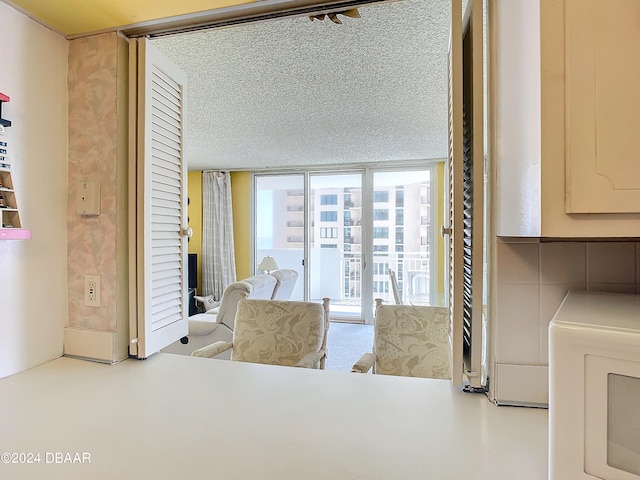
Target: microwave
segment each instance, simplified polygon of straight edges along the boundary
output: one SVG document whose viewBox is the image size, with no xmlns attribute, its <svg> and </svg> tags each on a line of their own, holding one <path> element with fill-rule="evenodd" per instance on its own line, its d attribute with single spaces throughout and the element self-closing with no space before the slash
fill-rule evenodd
<svg viewBox="0 0 640 480">
<path fill-rule="evenodd" d="M 570 292 L 566 296 L 549 326 L 549 480 L 605 479 L 610 480 L 640 480 L 640 295 L 593 292 Z"/>
</svg>

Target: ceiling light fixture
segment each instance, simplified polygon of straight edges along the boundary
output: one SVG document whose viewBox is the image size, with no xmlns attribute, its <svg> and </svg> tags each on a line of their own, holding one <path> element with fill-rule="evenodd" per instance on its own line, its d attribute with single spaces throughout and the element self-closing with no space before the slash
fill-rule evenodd
<svg viewBox="0 0 640 480">
<path fill-rule="evenodd" d="M 332 12 L 327 14 L 323 14 L 308 16 L 311 21 L 316 20 L 323 21 L 326 15 L 332 22 L 338 24 L 342 24 L 342 21 L 336 15 L 342 15 L 353 18 L 361 18 L 359 12 L 357 8 L 352 8 L 354 9 L 349 9 L 344 11 L 336 12 Z"/>
</svg>

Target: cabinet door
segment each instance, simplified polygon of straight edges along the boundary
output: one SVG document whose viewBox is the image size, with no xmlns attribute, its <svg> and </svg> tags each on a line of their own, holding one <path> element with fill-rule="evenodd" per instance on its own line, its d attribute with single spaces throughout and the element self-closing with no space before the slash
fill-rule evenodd
<svg viewBox="0 0 640 480">
<path fill-rule="evenodd" d="M 636 0 L 566 0 L 565 6 L 566 117 L 566 213 L 640 213 L 640 150 L 638 146 L 640 127 L 640 30 L 637 25 L 640 18 L 640 2 Z"/>
</svg>

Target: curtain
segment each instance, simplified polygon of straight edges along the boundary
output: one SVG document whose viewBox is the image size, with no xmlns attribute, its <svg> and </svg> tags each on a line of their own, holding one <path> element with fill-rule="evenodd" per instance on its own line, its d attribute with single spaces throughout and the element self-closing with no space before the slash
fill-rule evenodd
<svg viewBox="0 0 640 480">
<path fill-rule="evenodd" d="M 202 178 L 203 213 L 202 278 L 204 295 L 213 295 L 215 300 L 220 300 L 223 292 L 227 285 L 236 281 L 236 277 L 233 226 L 230 172 L 203 172 Z"/>
</svg>

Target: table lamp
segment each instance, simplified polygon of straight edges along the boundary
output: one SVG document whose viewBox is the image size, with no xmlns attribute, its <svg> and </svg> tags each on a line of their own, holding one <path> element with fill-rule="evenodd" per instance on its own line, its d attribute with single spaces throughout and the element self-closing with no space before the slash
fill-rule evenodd
<svg viewBox="0 0 640 480">
<path fill-rule="evenodd" d="M 271 271 L 276 270 L 279 268 L 274 258 L 268 255 L 262 259 L 262 260 L 258 266 L 259 270 L 266 271 L 268 275 Z"/>
</svg>

